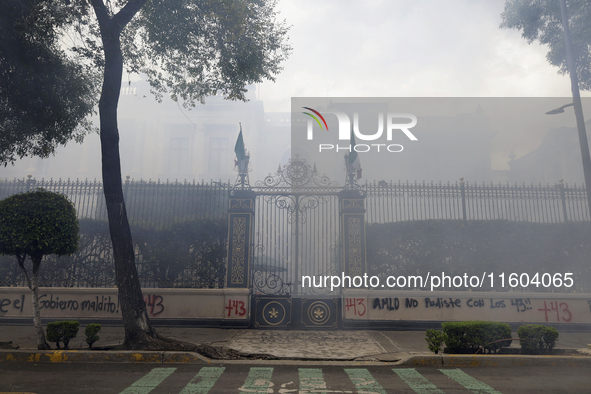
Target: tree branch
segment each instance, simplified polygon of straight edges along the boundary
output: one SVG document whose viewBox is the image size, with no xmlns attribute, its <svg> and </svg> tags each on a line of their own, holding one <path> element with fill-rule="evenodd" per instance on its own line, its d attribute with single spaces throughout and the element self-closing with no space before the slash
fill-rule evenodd
<svg viewBox="0 0 591 394">
<path fill-rule="evenodd" d="M 143 7 L 147 0 L 131 0 L 112 18 L 112 22 L 118 34 L 120 34 L 123 29 L 139 11 Z M 92 0 L 93 2 L 98 0 Z"/>
<path fill-rule="evenodd" d="M 112 17 L 110 17 L 107 7 L 105 5 L 103 0 L 90 0 L 92 6 L 95 12 L 100 27 L 101 33 L 109 31 L 113 33 L 117 36 L 119 36 L 123 29 L 139 11 L 145 4 L 147 0 L 131 0 L 127 2 L 127 4 Z"/>
<path fill-rule="evenodd" d="M 30 278 L 26 269 L 24 266 L 24 262 L 26 258 L 26 254 L 22 254 L 21 253 L 17 254 L 17 260 L 20 267 L 23 271 L 24 272 L 27 283 L 28 286 L 31 291 L 32 289 L 32 284 Z"/>
<path fill-rule="evenodd" d="M 107 8 L 102 0 L 90 0 L 92 6 L 94 10 L 100 27 L 101 33 L 108 30 L 110 19 Z"/>
</svg>

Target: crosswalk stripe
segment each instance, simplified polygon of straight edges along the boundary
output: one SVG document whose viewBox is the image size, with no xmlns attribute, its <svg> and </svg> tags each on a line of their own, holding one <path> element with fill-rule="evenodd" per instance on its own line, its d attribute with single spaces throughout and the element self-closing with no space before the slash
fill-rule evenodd
<svg viewBox="0 0 591 394">
<path fill-rule="evenodd" d="M 151 391 L 176 370 L 176 368 L 154 368 L 147 374 L 135 382 L 129 387 L 120 393 L 122 394 L 146 394 Z"/>
<path fill-rule="evenodd" d="M 352 393 L 352 391 L 329 390 L 323 374 L 323 370 L 319 368 L 298 368 L 300 393 L 328 394 L 333 393 Z M 225 371 L 226 367 L 203 367 L 199 371 L 183 389 L 179 394 L 208 394 Z M 251 367 L 244 385 L 237 390 L 241 392 L 262 393 L 274 393 L 272 379 L 274 368 L 270 367 Z M 168 377 L 175 372 L 177 368 L 153 368 L 152 370 L 124 390 L 119 394 L 148 394 Z M 417 394 L 445 394 L 442 390 L 438 389 L 435 385 L 413 368 L 391 369 L 397 375 Z M 348 375 L 358 394 L 386 394 L 386 392 L 366 368 L 343 369 Z M 502 394 L 489 386 L 459 369 L 439 369 L 439 371 L 475 394 Z M 281 385 L 282 389 L 277 391 L 286 393 L 299 390 L 284 389 L 285 385 Z"/>
<path fill-rule="evenodd" d="M 386 394 L 386 393 L 373 377 L 367 369 L 343 369 L 349 376 L 351 380 L 355 385 L 358 393 L 370 394 Z"/>
<path fill-rule="evenodd" d="M 298 370 L 300 383 L 299 387 L 301 391 L 307 392 L 313 390 L 314 393 L 322 394 L 326 394 L 328 392 L 321 389 L 327 389 L 326 381 L 325 383 L 324 379 L 323 374 L 321 369 L 309 368 L 301 368 Z"/>
<path fill-rule="evenodd" d="M 423 376 L 413 368 L 407 369 L 393 369 L 394 372 L 412 389 L 418 394 L 444 394 L 444 392 L 438 389 L 434 384 L 430 382 Z"/>
<path fill-rule="evenodd" d="M 203 367 L 199 372 L 185 387 L 180 394 L 207 394 L 214 385 L 225 369 L 225 367 Z"/>
<path fill-rule="evenodd" d="M 273 368 L 251 367 L 244 385 L 237 390 L 244 392 L 267 393 L 273 393 L 273 388 L 272 390 L 273 383 L 270 382 L 273 372 Z"/>
<path fill-rule="evenodd" d="M 464 372 L 459 369 L 451 370 L 447 369 L 440 369 L 440 371 L 455 381 L 463 386 L 467 389 L 471 390 L 475 393 L 480 394 L 502 394 L 486 384 L 470 376 Z"/>
</svg>

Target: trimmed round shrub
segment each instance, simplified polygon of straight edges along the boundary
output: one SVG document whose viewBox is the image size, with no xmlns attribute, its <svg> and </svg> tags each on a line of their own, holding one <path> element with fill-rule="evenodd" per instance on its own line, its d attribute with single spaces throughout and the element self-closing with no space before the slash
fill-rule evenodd
<svg viewBox="0 0 591 394">
<path fill-rule="evenodd" d="M 518 334 L 520 341 L 522 352 L 528 354 L 542 354 L 551 353 L 559 336 L 559 332 L 555 328 L 542 325 L 523 325 L 518 328 Z"/>
<path fill-rule="evenodd" d="M 79 321 L 57 321 L 55 322 L 51 322 L 47 324 L 47 340 L 51 342 L 55 342 L 58 349 L 60 348 L 59 342 L 62 342 L 64 346 L 64 349 L 68 349 L 68 346 L 71 339 L 75 338 L 78 332 L 79 328 Z"/>
</svg>

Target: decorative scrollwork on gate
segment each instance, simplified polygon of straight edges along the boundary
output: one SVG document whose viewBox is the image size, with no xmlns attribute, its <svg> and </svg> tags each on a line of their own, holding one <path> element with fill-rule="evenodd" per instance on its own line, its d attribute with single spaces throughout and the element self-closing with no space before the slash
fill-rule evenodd
<svg viewBox="0 0 591 394">
<path fill-rule="evenodd" d="M 253 294 L 278 295 L 285 295 L 290 294 L 291 287 L 291 283 L 287 283 L 278 275 L 272 272 L 258 270 L 253 272 Z"/>
<path fill-rule="evenodd" d="M 263 195 L 262 197 L 266 203 L 273 205 L 279 209 L 286 210 L 288 214 L 288 223 L 295 223 L 296 219 L 301 224 L 306 223 L 306 217 L 305 213 L 309 210 L 312 210 L 323 204 L 327 203 L 331 197 L 328 195 L 284 195 Z M 295 214 L 297 210 L 297 215 Z"/>
<path fill-rule="evenodd" d="M 258 181 L 254 184 L 257 191 L 263 193 L 266 191 L 280 192 L 278 191 L 291 192 L 295 189 L 305 189 L 312 190 L 316 192 L 323 191 L 334 191 L 339 187 L 338 182 L 331 181 L 329 177 L 323 174 L 319 174 L 315 165 L 311 166 L 302 158 L 297 155 L 294 158 L 289 160 L 287 164 L 283 166 L 279 165 L 277 172 L 274 175 L 270 174 L 262 181 Z"/>
<path fill-rule="evenodd" d="M 266 203 L 275 205 L 278 209 L 285 209 L 288 213 L 288 221 L 295 224 L 296 218 L 299 223 L 306 223 L 306 211 L 317 208 L 321 204 L 325 203 L 329 200 L 331 195 L 335 195 L 340 189 L 338 182 L 330 180 L 328 176 L 319 174 L 315 166 L 310 166 L 305 160 L 296 155 L 294 159 L 290 159 L 286 165 L 280 166 L 274 175 L 269 175 L 262 181 L 256 182 L 255 187 L 257 194 L 263 197 Z"/>
</svg>

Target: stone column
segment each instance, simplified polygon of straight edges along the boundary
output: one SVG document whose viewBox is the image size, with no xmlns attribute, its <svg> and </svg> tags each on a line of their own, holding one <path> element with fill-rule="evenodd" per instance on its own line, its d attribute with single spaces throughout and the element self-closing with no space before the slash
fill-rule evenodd
<svg viewBox="0 0 591 394">
<path fill-rule="evenodd" d="M 228 246 L 228 260 L 226 288 L 249 288 L 251 276 L 250 268 L 252 237 L 254 218 L 255 193 L 250 190 L 234 190 L 230 196 L 229 205 L 229 219 L 228 227 L 229 231 Z"/>
<path fill-rule="evenodd" d="M 351 277 L 364 275 L 367 271 L 366 252 L 365 219 L 364 194 L 356 190 L 344 190 L 339 193 L 339 197 L 341 238 L 343 249 L 343 270 L 345 275 Z"/>
</svg>

